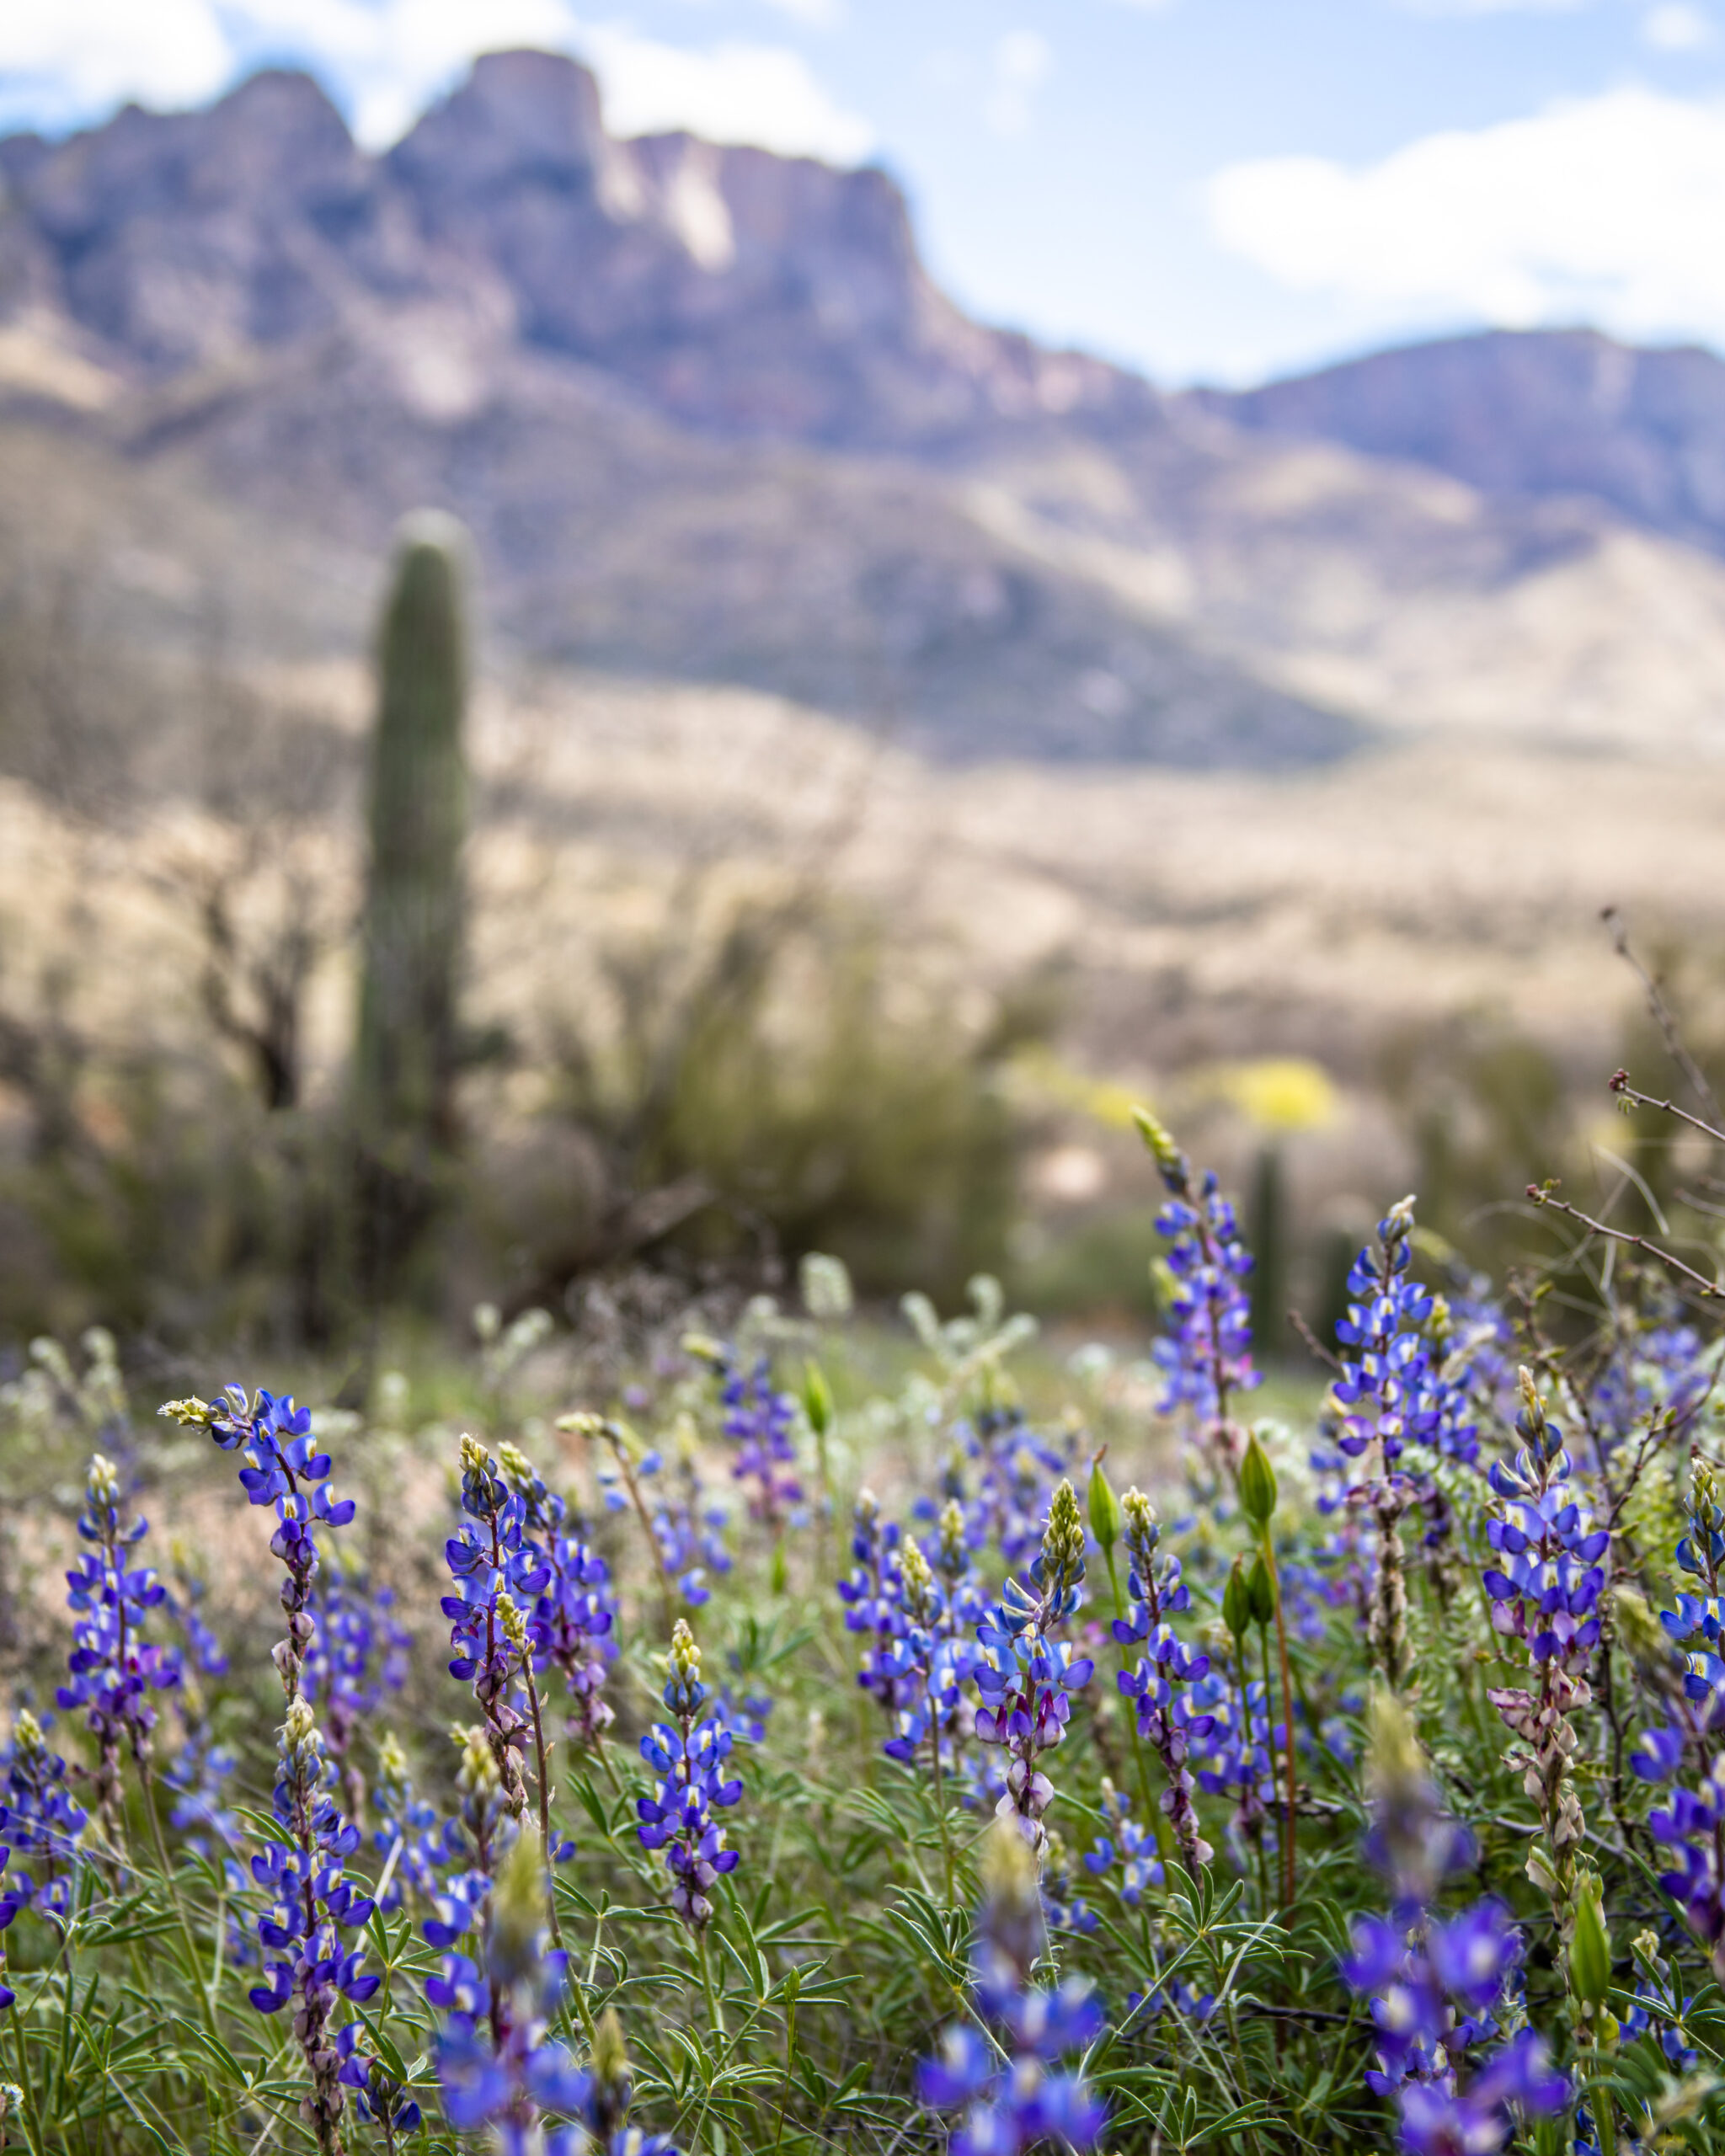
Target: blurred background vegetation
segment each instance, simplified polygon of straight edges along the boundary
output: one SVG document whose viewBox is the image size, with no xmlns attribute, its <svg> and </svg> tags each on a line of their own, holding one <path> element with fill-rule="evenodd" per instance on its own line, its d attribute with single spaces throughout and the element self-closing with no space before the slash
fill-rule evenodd
<svg viewBox="0 0 1725 2156">
<path fill-rule="evenodd" d="M 1668 1123 L 1613 1113 L 1594 1043 L 1570 1060 L 1500 1008 L 1287 1054 L 1267 1026 L 1223 1057 L 1174 1027 L 1119 1075 L 1103 1071 L 1059 958 L 980 981 L 942 970 L 914 927 L 828 873 L 846 829 L 842 804 L 801 851 L 764 857 L 754 832 L 720 823 L 678 855 L 650 905 L 599 903 L 535 974 L 528 1021 L 489 995 L 488 958 L 537 903 L 532 878 L 508 901 L 475 886 L 471 855 L 507 808 L 521 774 L 472 769 L 467 734 L 473 582 L 469 542 L 446 519 L 404 526 L 380 607 L 371 726 L 342 727 L 317 706 L 264 702 L 212 638 L 201 660 L 112 669 L 64 591 L 16 609 L 0 635 L 0 761 L 55 814 L 70 869 L 0 965 L 0 1340 L 101 1323 L 173 1355 L 213 1344 L 364 1354 L 398 1317 L 448 1329 L 479 1299 L 574 1312 L 593 1284 L 648 1273 L 685 1292 L 776 1288 L 808 1250 L 842 1257 L 867 1299 L 921 1288 L 948 1308 L 979 1269 L 1002 1270 L 1016 1302 L 1075 1326 L 1141 1326 L 1156 1306 L 1155 1190 L 1129 1123 L 1131 1100 L 1146 1096 L 1224 1175 L 1259 1260 L 1254 1306 L 1265 1359 L 1300 1358 L 1289 1310 L 1325 1331 L 1339 1310 L 1347 1264 L 1386 1199 L 1409 1187 L 1451 1271 L 1551 1260 L 1562 1224 L 1531 1214 L 1525 1186 L 1555 1175 L 1586 1208 L 1708 1245 L 1713 1202 Z M 161 915 L 162 1023 L 104 1029 L 92 985 L 131 964 L 84 891 L 145 815 L 157 815 L 147 897 Z M 1683 1010 L 1698 1064 L 1725 1075 L 1721 969 L 1674 940 L 1642 954 Z M 1683 1082 L 1641 998 L 1618 1051 L 1656 1093 Z M 159 806 L 191 771 L 191 808 L 162 841 Z"/>
</svg>

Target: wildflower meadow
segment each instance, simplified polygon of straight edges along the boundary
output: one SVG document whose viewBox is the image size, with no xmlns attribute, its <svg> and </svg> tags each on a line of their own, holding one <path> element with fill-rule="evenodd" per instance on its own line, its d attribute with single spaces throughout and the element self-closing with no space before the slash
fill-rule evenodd
<svg viewBox="0 0 1725 2156">
<path fill-rule="evenodd" d="M 1247 1250 L 1229 1201 L 1140 1111 L 1161 1182 L 1162 1331 L 1145 1354 L 1087 1351 L 1038 1387 L 1025 1373 L 1033 1331 L 983 1279 L 961 1318 L 909 1297 L 896 1362 L 875 1352 L 836 1262 L 807 1262 L 798 1308 L 751 1304 L 724 1338 L 691 1325 L 597 1396 L 525 1412 L 509 1373 L 552 1329 L 540 1315 L 492 1321 L 465 1421 L 414 1423 L 396 1397 L 321 1412 L 226 1369 L 159 1408 L 120 1383 L 112 1342 L 93 1335 L 83 1369 L 47 1342 L 6 1398 L 11 1484 L 83 1441 L 68 1566 L 43 1508 L 8 1506 L 5 1576 L 16 1683 L 0 1771 L 0 2055 L 6 2145 L 50 2152 L 606 2152 L 606 2156 L 1135 2151 L 1584 2156 L 1725 2147 L 1725 1417 L 1713 1278 L 1669 1248 L 1531 1193 L 1572 1237 L 1562 1260 L 1487 1281 L 1421 1229 L 1414 1199 L 1386 1203 L 1306 1379 L 1262 1385 Z"/>
</svg>

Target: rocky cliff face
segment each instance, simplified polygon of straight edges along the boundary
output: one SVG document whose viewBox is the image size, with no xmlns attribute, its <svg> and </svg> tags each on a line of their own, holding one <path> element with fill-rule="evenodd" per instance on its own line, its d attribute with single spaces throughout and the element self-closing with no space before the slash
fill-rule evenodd
<svg viewBox="0 0 1725 2156">
<path fill-rule="evenodd" d="M 1486 334 L 1391 350 L 1238 396 L 1204 392 L 1198 402 L 1235 424 L 1290 438 L 1327 439 L 1375 456 L 1405 459 L 1442 470 L 1495 499 L 1559 496 L 1589 499 L 1637 524 L 1725 552 L 1725 362 L 1703 349 L 1632 350 L 1591 331 Z"/>
<path fill-rule="evenodd" d="M 0 152 L 8 207 L 0 230 L 0 317 L 44 311 L 74 323 L 96 359 L 132 376 L 158 379 L 417 303 L 453 311 L 503 350 L 518 347 L 599 368 L 666 415 L 723 432 L 874 447 L 922 446 L 1007 416 L 1151 410 L 1152 392 L 1119 371 L 971 323 L 941 296 L 921 268 L 903 197 L 889 177 L 671 136 L 619 142 L 605 133 L 594 77 L 572 61 L 514 51 L 482 58 L 467 82 L 382 160 L 359 152 L 334 106 L 308 77 L 262 73 L 205 112 L 157 116 L 131 108 L 105 126 L 55 146 L 16 137 Z"/>
</svg>

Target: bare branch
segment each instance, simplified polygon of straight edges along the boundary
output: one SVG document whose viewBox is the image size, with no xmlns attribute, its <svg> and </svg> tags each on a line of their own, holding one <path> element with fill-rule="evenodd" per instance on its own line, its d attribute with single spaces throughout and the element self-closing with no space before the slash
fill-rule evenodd
<svg viewBox="0 0 1725 2156">
<path fill-rule="evenodd" d="M 1666 1113 L 1683 1121 L 1717 1143 L 1725 1144 L 1725 1133 L 1704 1119 L 1679 1107 L 1669 1099 L 1658 1099 L 1642 1092 L 1632 1084 L 1626 1070 L 1619 1069 L 1608 1082 L 1610 1091 L 1619 1098 L 1632 1105 L 1645 1106 Z"/>
<path fill-rule="evenodd" d="M 1601 918 L 1611 936 L 1616 951 L 1640 979 L 1651 1015 L 1658 1026 L 1668 1051 L 1715 1123 L 1725 1123 L 1725 1114 L 1704 1072 L 1684 1041 L 1678 1020 L 1665 1001 L 1658 979 L 1646 969 L 1629 942 L 1626 924 L 1615 905 L 1602 909 Z"/>
<path fill-rule="evenodd" d="M 1555 1182 L 1543 1185 L 1529 1184 L 1525 1194 L 1535 1205 L 1550 1209 L 1577 1221 L 1592 1232 L 1618 1243 L 1636 1248 L 1694 1283 L 1705 1298 L 1725 1300 L 1725 1289 L 1715 1280 L 1711 1280 L 1664 1249 L 1642 1236 L 1619 1230 L 1595 1219 L 1554 1195 Z"/>
</svg>

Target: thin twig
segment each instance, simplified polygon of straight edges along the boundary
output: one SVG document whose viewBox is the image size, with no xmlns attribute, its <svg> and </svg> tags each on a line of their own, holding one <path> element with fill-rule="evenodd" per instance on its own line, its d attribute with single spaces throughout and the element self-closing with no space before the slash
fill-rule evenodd
<svg viewBox="0 0 1725 2156">
<path fill-rule="evenodd" d="M 1618 955 L 1629 965 L 1642 984 L 1649 1011 L 1661 1032 L 1667 1050 L 1715 1123 L 1725 1123 L 1725 1114 L 1706 1077 L 1684 1041 L 1677 1019 L 1666 1003 L 1658 980 L 1645 967 L 1629 943 L 1626 926 L 1615 905 L 1602 909 L 1601 919 L 1610 934 Z"/>
<path fill-rule="evenodd" d="M 1334 1370 L 1340 1372 L 1343 1367 L 1342 1361 L 1320 1342 L 1306 1320 L 1298 1310 L 1290 1309 L 1286 1313 L 1287 1321 L 1314 1358 Z"/>
<path fill-rule="evenodd" d="M 1610 1226 L 1553 1195 L 1553 1185 L 1529 1184 L 1525 1194 L 1535 1205 L 1549 1208 L 1576 1220 L 1591 1231 L 1608 1239 L 1639 1250 L 1694 1283 L 1706 1299 L 1721 1299 L 1725 1292 L 1716 1280 L 1711 1280 L 1669 1251 L 1644 1237 Z"/>
<path fill-rule="evenodd" d="M 1668 1113 L 1683 1121 L 1717 1142 L 1725 1145 L 1725 1133 L 1704 1119 L 1680 1107 L 1669 1099 L 1659 1099 L 1641 1091 L 1632 1084 L 1626 1070 L 1619 1069 L 1608 1082 L 1608 1089 L 1618 1097 L 1633 1105 L 1648 1107 Z"/>
</svg>

